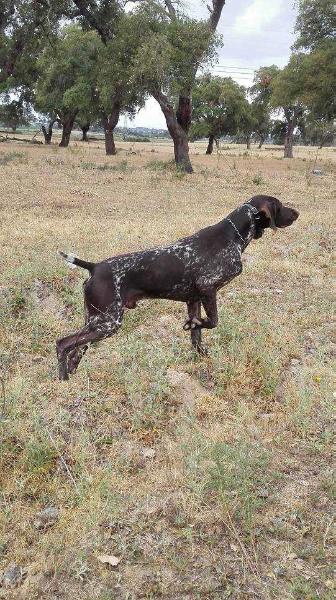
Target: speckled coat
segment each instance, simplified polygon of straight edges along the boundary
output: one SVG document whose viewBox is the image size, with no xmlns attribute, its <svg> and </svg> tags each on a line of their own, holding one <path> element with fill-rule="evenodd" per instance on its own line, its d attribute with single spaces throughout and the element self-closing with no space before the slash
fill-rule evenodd
<svg viewBox="0 0 336 600">
<path fill-rule="evenodd" d="M 113 335 L 121 325 L 125 308 L 135 308 L 138 301 L 144 298 L 160 298 L 186 302 L 188 310 L 188 318 L 184 325 L 185 330 L 191 329 L 192 344 L 199 352 L 203 351 L 201 344 L 201 329 L 215 327 L 218 322 L 216 300 L 216 292 L 242 272 L 242 253 L 251 241 L 260 237 L 266 227 L 287 227 L 299 216 L 296 210 L 283 206 L 279 200 L 266 196 L 257 196 L 239 207 L 218 223 L 203 229 L 170 245 L 157 247 L 147 250 L 115 256 L 98 263 L 90 263 L 68 254 L 60 253 L 70 264 L 88 269 L 92 276 L 84 282 L 84 295 L 86 311 L 86 325 L 81 331 L 57 341 L 57 350 L 60 366 L 60 377 L 64 379 L 77 368 L 79 362 L 89 343 Z M 201 303 L 205 309 L 206 317 L 201 318 Z"/>
</svg>

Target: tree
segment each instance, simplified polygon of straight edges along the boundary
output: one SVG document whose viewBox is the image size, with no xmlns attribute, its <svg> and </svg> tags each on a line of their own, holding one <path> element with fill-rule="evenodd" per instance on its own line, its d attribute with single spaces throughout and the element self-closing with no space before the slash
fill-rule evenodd
<svg viewBox="0 0 336 600">
<path fill-rule="evenodd" d="M 334 0 L 298 0 L 298 13 L 295 30 L 300 35 L 294 45 L 295 49 L 315 50 L 320 43 L 329 40 L 335 40 L 336 32 L 335 5 Z"/>
<path fill-rule="evenodd" d="M 31 87 L 34 79 L 36 60 L 44 46 L 52 40 L 53 36 L 57 33 L 62 12 L 56 10 L 57 1 L 55 1 L 51 19 L 46 8 L 46 0 L 0 0 L 0 91 L 5 91 L 19 85 L 27 85 Z M 64 3 L 68 0 L 57 0 Z"/>
<path fill-rule="evenodd" d="M 252 98 L 252 108 L 255 121 L 255 132 L 259 139 L 259 148 L 261 148 L 267 136 L 271 130 L 271 110 L 272 82 L 274 78 L 279 72 L 279 69 L 275 64 L 268 67 L 262 67 L 255 72 L 253 84 L 249 91 Z"/>
<path fill-rule="evenodd" d="M 213 53 L 214 35 L 225 0 L 212 0 L 212 8 L 209 7 L 210 15 L 207 21 L 197 21 L 189 18 L 183 14 L 180 8 L 176 9 L 173 0 L 144 0 L 140 3 L 136 3 L 132 12 L 123 0 L 73 0 L 64 14 L 80 17 L 81 22 L 98 33 L 102 41 L 106 45 L 115 39 L 119 21 L 122 15 L 131 12 L 141 17 L 144 27 L 140 39 L 142 43 L 134 63 L 138 70 L 138 77 L 133 77 L 133 85 L 141 86 L 144 93 L 149 91 L 159 103 L 165 117 L 168 129 L 174 141 L 175 161 L 185 170 L 191 173 L 192 169 L 189 157 L 188 134 L 191 122 L 191 94 L 197 70 L 201 63 Z M 113 131 L 117 117 L 121 110 L 122 102 L 119 98 L 122 93 L 122 85 L 116 95 L 108 129 Z M 130 55 L 130 64 L 134 58 Z"/>
<path fill-rule="evenodd" d="M 156 1 L 149 10 L 148 6 L 140 6 L 139 10 L 145 11 L 151 26 L 151 36 L 143 43 L 138 55 L 137 65 L 139 73 L 139 77 L 151 95 L 157 100 L 165 117 L 168 130 L 173 140 L 174 148 L 175 162 L 182 170 L 191 173 L 192 167 L 189 156 L 188 137 L 192 115 L 192 91 L 199 66 L 213 59 L 215 48 L 218 43 L 215 32 L 226 0 L 212 0 L 212 8 L 208 7 L 210 15 L 207 21 L 198 21 L 187 16 L 180 9 L 176 10 L 171 0 Z"/>
<path fill-rule="evenodd" d="M 83 32 L 77 25 L 67 28 L 52 46 L 46 47 L 38 63 L 40 72 L 36 92 L 36 109 L 44 113 L 50 113 L 58 118 L 63 128 L 60 146 L 67 147 L 69 143 L 71 133 L 76 117 L 80 112 L 89 113 L 96 102 L 96 86 L 98 57 L 101 43 L 96 33 L 91 31 Z"/>
<path fill-rule="evenodd" d="M 53 129 L 55 122 L 59 122 L 57 115 L 53 114 L 47 114 L 41 125 L 41 129 L 44 136 L 45 144 L 47 145 L 51 144 Z"/>
<path fill-rule="evenodd" d="M 327 132 L 331 129 L 336 115 L 335 87 L 336 75 L 336 42 L 332 40 L 325 40 L 318 45 L 315 50 L 308 54 L 298 53 L 292 55 L 288 64 L 275 78 L 272 83 L 272 93 L 271 102 L 274 108 L 282 108 L 287 124 L 287 130 L 285 138 L 285 157 L 293 158 L 293 138 L 295 129 L 303 118 L 307 120 L 308 114 L 310 121 L 319 120 L 325 124 Z"/>
<path fill-rule="evenodd" d="M 238 133 L 238 136 L 243 138 L 247 146 L 247 149 L 250 149 L 252 136 L 255 131 L 256 127 L 256 119 L 254 114 L 253 105 L 249 103 L 245 97 L 245 100 L 240 118 Z"/>
<path fill-rule="evenodd" d="M 286 130 L 287 126 L 285 121 L 278 119 L 272 121 L 271 128 L 271 134 L 272 140 L 275 145 L 284 145 L 284 142 L 286 134 Z"/>
<path fill-rule="evenodd" d="M 301 73 L 302 97 L 303 101 L 314 118 L 323 120 L 327 122 L 331 122 L 335 119 L 336 113 L 336 96 L 335 92 L 336 78 L 336 42 L 332 40 L 326 40 L 319 45 L 314 51 L 308 54 L 301 55 Z"/>
<path fill-rule="evenodd" d="M 301 138 L 304 144 L 309 145 L 318 146 L 321 148 L 326 145 L 331 145 L 334 143 L 336 132 L 336 125 L 334 121 L 328 121 L 321 119 L 315 119 L 312 113 L 308 113 L 299 126 Z"/>
<path fill-rule="evenodd" d="M 120 113 L 124 111 L 134 116 L 138 103 L 141 105 L 144 91 L 139 94 L 135 79 L 132 80 L 131 72 L 134 50 L 139 45 L 143 32 L 132 18 L 137 9 L 130 11 L 124 0 L 65 0 L 39 0 L 48 6 L 49 13 L 53 12 L 55 5 L 57 13 L 61 12 L 67 19 L 77 19 L 83 29 L 94 31 L 99 37 L 102 45 L 98 71 L 96 107 L 105 131 L 106 154 L 115 154 L 116 150 L 114 142 L 113 133 L 118 121 Z M 145 0 L 147 6 L 151 6 L 153 0 Z M 133 30 L 128 26 L 130 22 L 133 26 Z"/>
<path fill-rule="evenodd" d="M 0 121 L 5 127 L 9 127 L 15 132 L 18 126 L 28 125 L 31 115 L 31 109 L 29 103 L 26 101 L 24 91 L 19 92 L 17 99 L 12 99 L 8 93 L 3 93 L 0 106 Z"/>
<path fill-rule="evenodd" d="M 136 112 L 144 103 L 146 92 L 134 76 L 134 68 L 133 61 L 135 57 L 145 30 L 145 25 L 142 18 L 138 14 L 126 13 L 120 16 L 114 30 L 114 36 L 101 48 L 97 82 L 98 102 L 98 109 L 105 134 L 105 146 L 107 156 L 116 154 L 114 139 L 114 131 L 119 119 L 121 112 L 126 113 L 132 118 Z"/>
<path fill-rule="evenodd" d="M 281 70 L 272 82 L 272 90 L 271 103 L 273 107 L 282 110 L 286 123 L 286 132 L 284 146 L 284 158 L 293 158 L 293 149 L 294 133 L 299 121 L 302 117 L 304 110 L 304 106 L 302 98 L 303 89 L 302 84 L 302 55 L 292 55 L 287 66 Z"/>
<path fill-rule="evenodd" d="M 245 89 L 230 78 L 213 77 L 209 74 L 197 78 L 195 87 L 193 91 L 193 122 L 191 130 L 193 136 L 207 136 L 209 141 L 206 153 L 211 154 L 213 150 L 213 144 L 220 137 L 224 135 L 232 135 L 236 133 L 239 127 L 241 119 L 246 109 Z"/>
</svg>

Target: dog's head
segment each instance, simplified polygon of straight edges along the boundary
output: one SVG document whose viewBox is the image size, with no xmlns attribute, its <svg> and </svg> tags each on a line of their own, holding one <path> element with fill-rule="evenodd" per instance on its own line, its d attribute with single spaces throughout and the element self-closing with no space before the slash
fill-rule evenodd
<svg viewBox="0 0 336 600">
<path fill-rule="evenodd" d="M 289 226 L 299 217 L 299 213 L 296 209 L 285 206 L 278 199 L 274 197 L 263 195 L 255 196 L 248 201 L 248 204 L 256 208 L 258 212 L 255 217 L 256 226 L 256 230 L 254 238 L 256 239 L 261 237 L 264 229 L 269 228 L 275 230 L 278 228 L 284 228 Z"/>
</svg>

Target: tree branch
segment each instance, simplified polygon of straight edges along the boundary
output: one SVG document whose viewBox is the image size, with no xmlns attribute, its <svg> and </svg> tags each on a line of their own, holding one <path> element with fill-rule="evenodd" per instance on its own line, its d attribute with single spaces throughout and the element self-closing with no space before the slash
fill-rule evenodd
<svg viewBox="0 0 336 600">
<path fill-rule="evenodd" d="M 95 16 L 88 10 L 85 0 L 73 0 L 78 9 L 79 15 L 83 17 L 94 30 L 96 30 L 104 44 L 106 45 L 108 41 L 109 37 L 103 27 L 99 23 Z"/>
<path fill-rule="evenodd" d="M 212 9 L 210 9 L 210 16 L 208 20 L 208 23 L 210 28 L 213 32 L 216 30 L 221 14 L 223 8 L 225 4 L 226 0 L 212 0 Z"/>
<path fill-rule="evenodd" d="M 171 19 L 175 19 L 176 17 L 176 11 L 171 0 L 164 0 L 166 6 L 170 17 Z"/>
</svg>

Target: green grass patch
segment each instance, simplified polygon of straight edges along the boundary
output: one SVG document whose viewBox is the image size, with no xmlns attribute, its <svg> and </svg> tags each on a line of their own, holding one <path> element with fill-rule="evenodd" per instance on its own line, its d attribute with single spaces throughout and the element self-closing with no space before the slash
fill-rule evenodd
<svg viewBox="0 0 336 600">
<path fill-rule="evenodd" d="M 25 153 L 19 152 L 14 152 L 16 151 L 7 153 L 0 152 L 0 166 L 4 166 L 14 161 L 25 162 L 27 161 L 27 157 Z"/>
</svg>

